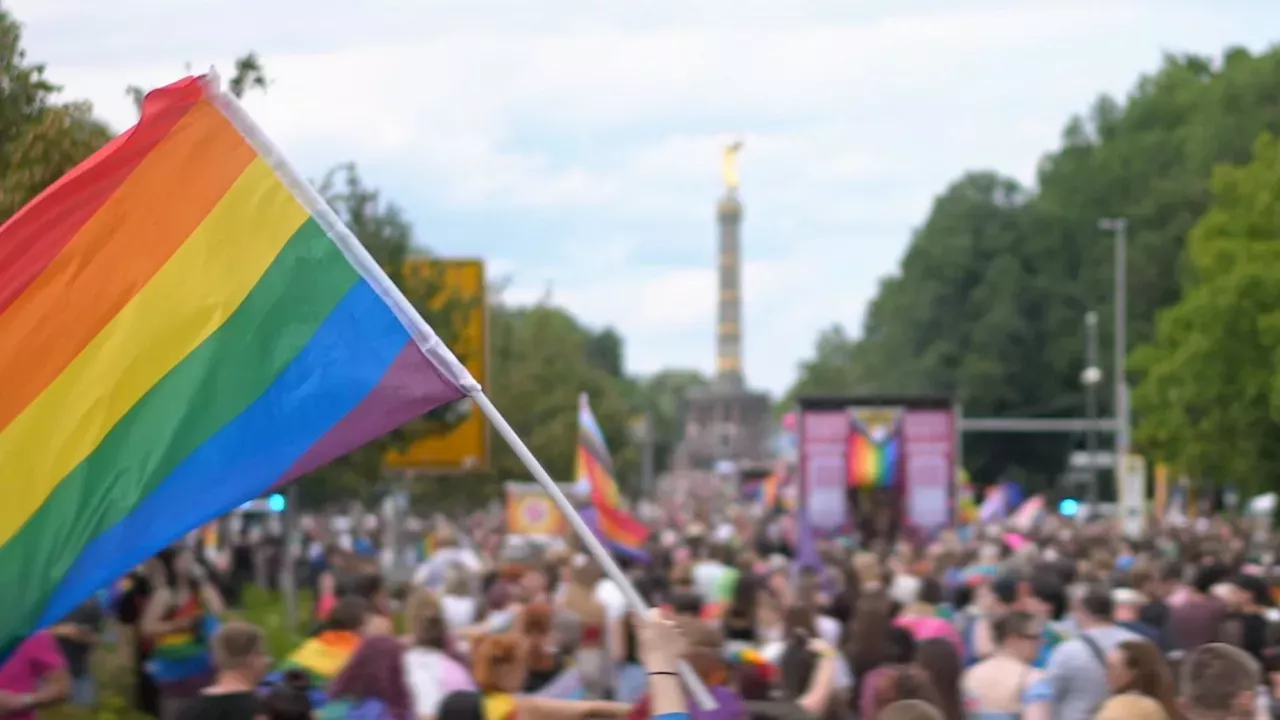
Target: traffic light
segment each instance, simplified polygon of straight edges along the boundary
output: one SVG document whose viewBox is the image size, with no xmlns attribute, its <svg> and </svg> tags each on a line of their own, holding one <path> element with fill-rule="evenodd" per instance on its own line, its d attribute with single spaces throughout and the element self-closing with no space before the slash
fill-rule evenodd
<svg viewBox="0 0 1280 720">
<path fill-rule="evenodd" d="M 1060 501 L 1058 509 L 1060 515 L 1064 517 L 1073 517 L 1079 512 L 1080 508 L 1079 502 L 1073 498 L 1065 498 Z"/>
<path fill-rule="evenodd" d="M 273 493 L 268 499 L 268 507 L 271 512 L 278 513 L 283 512 L 286 508 L 286 499 L 284 495 L 279 493 Z"/>
</svg>

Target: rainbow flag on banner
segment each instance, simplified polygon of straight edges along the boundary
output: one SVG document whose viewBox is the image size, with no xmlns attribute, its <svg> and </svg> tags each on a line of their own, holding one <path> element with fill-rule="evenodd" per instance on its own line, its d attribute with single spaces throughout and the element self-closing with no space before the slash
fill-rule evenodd
<svg viewBox="0 0 1280 720">
<path fill-rule="evenodd" d="M 575 461 L 577 484 L 588 490 L 591 502 L 597 511 L 600 531 L 609 542 L 631 552 L 640 551 L 647 540 L 649 532 L 647 527 L 622 507 L 621 498 L 614 475 L 612 460 L 600 427 L 591 409 L 587 395 L 580 394 L 578 415 L 579 435 Z"/>
<path fill-rule="evenodd" d="M 291 669 L 301 669 L 311 676 L 314 687 L 323 688 L 342 670 L 361 644 L 361 637 L 357 633 L 349 631 L 330 630 L 321 633 L 304 641 L 283 661 L 278 669 L 279 674 Z"/>
<path fill-rule="evenodd" d="M 0 616 L 0 656 L 33 630 L 59 620 L 93 592 L 187 533 L 283 482 L 287 482 L 442 404 L 481 392 L 478 385 L 325 203 L 213 78 L 191 77 L 147 94 L 138 124 L 103 147 L 0 226 L 0 454 L 0 587 L 15 589 Z"/>
<path fill-rule="evenodd" d="M 850 431 L 846 449 L 848 486 L 856 488 L 890 487 L 897 478 L 901 455 L 900 429 L 902 413 L 898 408 L 875 406 L 850 408 Z"/>
</svg>

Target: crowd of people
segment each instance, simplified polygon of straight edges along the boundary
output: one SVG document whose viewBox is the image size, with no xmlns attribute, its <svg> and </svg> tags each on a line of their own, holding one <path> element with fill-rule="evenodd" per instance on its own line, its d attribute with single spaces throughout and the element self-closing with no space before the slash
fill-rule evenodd
<svg viewBox="0 0 1280 720">
<path fill-rule="evenodd" d="M 256 580 L 237 560 L 212 561 L 186 543 L 167 549 L 124 579 L 113 594 L 93 599 L 57 625 L 28 638 L 0 668 L 0 717 L 24 719 L 61 702 L 93 708 L 96 691 L 89 657 L 107 626 L 134 645 L 136 707 L 162 720 L 221 718 L 321 719 L 558 720 L 689 715 L 698 720 L 857 718 L 868 720 L 1200 720 L 1280 717 L 1280 661 L 1271 537 L 1220 518 L 1157 528 L 1141 540 L 1124 539 L 1109 521 L 1088 523 L 1052 516 L 1017 533 L 996 525 L 947 531 L 926 542 L 833 539 L 820 546 L 820 562 L 798 563 L 776 518 L 730 514 L 656 528 L 645 558 L 619 558 L 632 584 L 656 610 L 640 617 L 630 612 L 623 592 L 575 543 L 521 544 L 484 520 L 434 527 L 420 567 L 406 583 L 393 584 L 376 558 L 376 541 L 336 542 L 314 527 L 302 574 L 315 595 L 313 633 L 285 658 L 269 658 L 262 629 L 230 618 L 241 584 Z M 688 663 L 716 701 L 712 710 L 691 701 L 676 673 L 680 662 Z"/>
</svg>

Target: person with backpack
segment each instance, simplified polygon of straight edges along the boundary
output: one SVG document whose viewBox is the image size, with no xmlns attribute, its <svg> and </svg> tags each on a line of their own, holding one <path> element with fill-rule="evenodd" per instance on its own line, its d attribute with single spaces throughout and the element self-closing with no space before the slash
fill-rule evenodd
<svg viewBox="0 0 1280 720">
<path fill-rule="evenodd" d="M 1073 637 L 1058 644 L 1048 659 L 1046 672 L 1053 689 L 1053 717 L 1057 720 L 1090 720 L 1109 695 L 1107 655 L 1123 642 L 1143 639 L 1139 635 L 1114 623 L 1112 619 L 1114 606 L 1110 592 L 1104 587 L 1089 588 L 1081 600 L 1078 612 L 1079 632 Z"/>
</svg>

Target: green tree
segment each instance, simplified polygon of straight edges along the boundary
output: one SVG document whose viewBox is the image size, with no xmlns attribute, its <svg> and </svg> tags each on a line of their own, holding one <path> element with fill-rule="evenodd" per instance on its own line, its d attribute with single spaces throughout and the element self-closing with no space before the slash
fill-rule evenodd
<svg viewBox="0 0 1280 720">
<path fill-rule="evenodd" d="M 53 98 L 61 88 L 46 79 L 43 65 L 28 62 L 21 45 L 21 29 L 15 19 L 0 5 L 0 225 L 52 183 L 103 145 L 111 137 L 107 127 L 92 117 L 92 107 L 87 103 L 58 103 Z"/>
<path fill-rule="evenodd" d="M 1187 280 L 1181 301 L 1160 313 L 1155 340 L 1135 351 L 1132 363 L 1144 378 L 1134 391 L 1134 408 L 1139 414 L 1138 439 L 1149 452 L 1181 469 L 1211 481 L 1233 483 L 1246 492 L 1260 492 L 1271 488 L 1280 467 L 1280 312 L 1280 142 L 1268 132 L 1257 140 L 1252 161 L 1245 165 L 1222 166 L 1213 174 L 1211 206 L 1194 228 L 1189 239 Z"/>
<path fill-rule="evenodd" d="M 708 385 L 708 379 L 697 370 L 679 369 L 666 369 L 640 380 L 636 386 L 635 412 L 648 412 L 651 416 L 654 447 L 655 473 L 660 474 L 668 470 L 671 458 L 684 433 L 683 426 L 686 398 L 691 389 Z"/>
<path fill-rule="evenodd" d="M 363 180 L 354 164 L 343 164 L 329 171 L 317 186 L 330 205 L 448 346 L 457 347 L 456 337 L 465 329 L 470 314 L 481 298 L 464 296 L 446 283 L 442 266 L 432 263 L 430 253 L 415 244 L 412 228 L 400 208 Z M 366 497 L 377 489 L 383 477 L 384 459 L 390 450 L 402 450 L 425 437 L 446 432 L 458 423 L 470 409 L 470 401 L 463 400 L 446 405 L 375 440 L 311 474 L 301 488 L 307 502 L 316 503 L 339 497 Z"/>
<path fill-rule="evenodd" d="M 629 438 L 627 423 L 635 409 L 629 399 L 628 381 L 601 367 L 591 352 L 599 337 L 562 309 L 545 304 L 528 307 L 492 306 L 490 320 L 491 344 L 490 394 L 495 404 L 557 482 L 573 482 L 574 454 L 577 442 L 577 405 L 579 393 L 586 392 L 613 456 L 620 484 L 635 475 L 637 456 Z M 504 444 L 493 448 L 493 474 L 498 481 L 530 477 L 525 467 Z"/>
<path fill-rule="evenodd" d="M 951 393 L 963 401 L 967 415 L 1076 416 L 1083 414 L 1083 395 L 1079 382 L 1084 341 L 1083 316 L 1089 309 L 1099 312 L 1104 374 L 1112 378 L 1113 248 L 1110 236 L 1097 230 L 1099 217 L 1125 216 L 1129 222 L 1129 341 L 1132 347 L 1152 339 L 1156 314 L 1182 298 L 1187 233 L 1208 206 L 1210 173 L 1217 164 L 1246 162 L 1252 141 L 1260 132 L 1280 130 L 1280 106 L 1273 89 L 1280 81 L 1280 49 L 1256 55 L 1230 48 L 1219 60 L 1194 55 L 1168 56 L 1158 71 L 1140 79 L 1124 103 L 1103 95 L 1087 113 L 1066 123 L 1060 147 L 1041 160 L 1035 196 L 1010 188 L 990 194 L 985 204 L 968 201 L 982 185 L 960 181 L 938 202 L 910 245 L 898 276 L 885 281 L 870 307 L 857 345 L 826 356 L 800 383 L 815 383 L 816 371 L 850 383 L 849 392 Z M 1051 481 L 1076 438 L 1029 436 L 968 438 L 965 457 L 976 479 L 988 479 L 1005 472 Z M 850 358 L 849 376 L 831 370 L 831 357 Z M 1103 413 L 1111 414 L 1110 393 L 1103 393 Z M 988 249 L 971 254 L 966 246 Z"/>
</svg>

